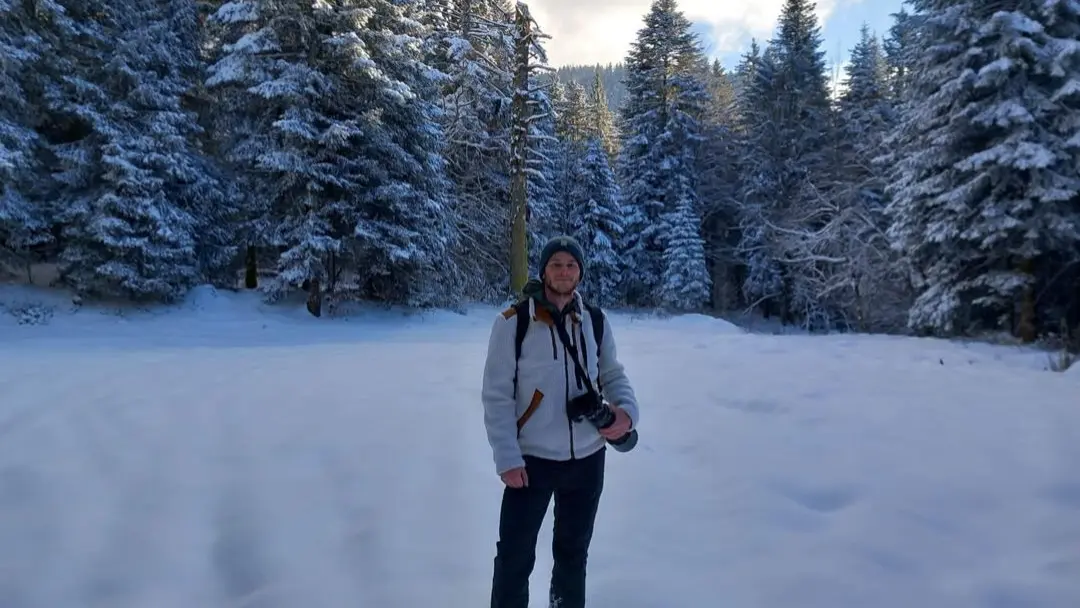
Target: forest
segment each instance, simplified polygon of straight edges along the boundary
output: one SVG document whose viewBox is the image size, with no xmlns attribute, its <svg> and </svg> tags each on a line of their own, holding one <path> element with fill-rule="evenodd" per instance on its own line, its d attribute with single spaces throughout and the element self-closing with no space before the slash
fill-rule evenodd
<svg viewBox="0 0 1080 608">
<path fill-rule="evenodd" d="M 707 57 L 675 0 L 654 0 L 624 60 L 616 66 L 550 66 L 545 50 L 556 44 L 521 1 L 497 0 L 0 0 L 0 276 L 35 283 L 35 269 L 54 268 L 49 283 L 91 298 L 153 303 L 176 301 L 198 284 L 260 291 L 269 303 L 299 293 L 314 315 L 349 299 L 428 308 L 507 300 L 519 289 L 548 236 L 574 234 L 587 249 L 585 296 L 610 308 L 721 315 L 749 311 L 814 331 L 851 331 L 946 336 L 1006 334 L 1022 342 L 1053 339 L 1080 348 L 1080 1 L 1020 0 L 1006 4 L 966 0 L 908 0 L 884 33 L 864 28 L 836 91 L 831 90 L 813 1 L 786 0 L 771 39 L 755 41 L 731 71 Z"/>
</svg>

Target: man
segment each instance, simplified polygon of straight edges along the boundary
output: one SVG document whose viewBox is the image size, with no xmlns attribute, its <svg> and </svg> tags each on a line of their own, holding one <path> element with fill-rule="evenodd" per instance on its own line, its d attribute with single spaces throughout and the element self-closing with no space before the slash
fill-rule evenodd
<svg viewBox="0 0 1080 608">
<path fill-rule="evenodd" d="M 490 336 L 482 393 L 487 434 L 493 453 L 496 471 L 504 484 L 490 608 L 527 608 L 538 533 L 554 495 L 553 567 L 548 604 L 553 608 L 584 608 L 586 562 L 604 479 L 605 441 L 617 442 L 639 423 L 635 394 L 617 357 L 615 342 L 606 317 L 602 319 L 604 331 L 598 353 L 591 316 L 577 289 L 585 273 L 581 246 L 572 238 L 563 236 L 548 241 L 541 254 L 539 280 L 531 280 L 524 289 L 525 301 L 497 316 Z M 602 430 L 576 413 L 594 407 L 614 416 L 614 423 Z M 516 354 L 517 315 L 530 315 L 518 358 Z M 574 353 L 589 381 L 579 376 L 573 357 Z M 603 392 L 605 400 L 589 389 L 590 385 Z"/>
</svg>

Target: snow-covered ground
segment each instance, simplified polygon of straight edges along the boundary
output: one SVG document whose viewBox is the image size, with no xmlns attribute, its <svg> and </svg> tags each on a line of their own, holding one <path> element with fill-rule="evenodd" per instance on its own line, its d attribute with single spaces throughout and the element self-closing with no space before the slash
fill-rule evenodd
<svg viewBox="0 0 1080 608">
<path fill-rule="evenodd" d="M 4 608 L 428 607 L 471 608 L 486 606 L 501 487 L 492 467 L 477 393 L 493 308 L 409 315 L 370 309 L 348 319 L 310 317 L 302 309 L 261 307 L 252 296 L 200 290 L 186 303 L 167 312 L 76 312 L 61 298 L 7 288 L 0 295 L 10 308 L 41 301 L 57 308 L 27 326 L 0 310 L 0 605 Z M 781 336 L 746 334 L 719 320 L 691 317 L 665 320 L 615 314 L 615 338 L 642 401 L 641 445 L 633 453 L 612 455 L 590 563 L 590 606 L 618 608 L 1080 607 L 1080 374 L 1046 372 L 1046 355 L 1014 348 L 913 339 L 859 336 Z M 543 606 L 550 563 L 550 513 L 538 547 L 532 606 Z"/>
</svg>

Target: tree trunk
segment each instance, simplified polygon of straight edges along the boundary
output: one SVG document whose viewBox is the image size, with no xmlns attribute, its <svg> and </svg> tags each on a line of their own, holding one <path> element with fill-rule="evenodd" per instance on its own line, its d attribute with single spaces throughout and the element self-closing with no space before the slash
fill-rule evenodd
<svg viewBox="0 0 1080 608">
<path fill-rule="evenodd" d="M 306 305 L 308 312 L 316 317 L 321 317 L 322 300 L 321 283 L 318 278 L 310 279 L 309 288 L 309 294 Z"/>
<path fill-rule="evenodd" d="M 245 263 L 245 287 L 248 289 L 256 289 L 258 286 L 258 275 L 257 252 L 257 248 L 250 244 L 247 248 Z"/>
<path fill-rule="evenodd" d="M 510 153 L 510 196 L 512 224 L 511 231 L 510 272 L 511 276 L 510 291 L 515 296 L 520 294 L 528 279 L 528 252 L 527 215 L 528 199 L 526 164 L 529 111 L 527 93 L 529 86 L 529 75 L 531 19 L 526 6 L 518 2 L 515 16 L 516 28 L 514 91 L 512 106 Z"/>
<path fill-rule="evenodd" d="M 1022 259 L 1018 266 L 1018 270 L 1030 279 L 1021 296 L 1019 315 L 1016 328 L 1016 334 L 1023 343 L 1033 343 L 1036 338 L 1036 305 L 1034 269 L 1033 259 Z"/>
</svg>

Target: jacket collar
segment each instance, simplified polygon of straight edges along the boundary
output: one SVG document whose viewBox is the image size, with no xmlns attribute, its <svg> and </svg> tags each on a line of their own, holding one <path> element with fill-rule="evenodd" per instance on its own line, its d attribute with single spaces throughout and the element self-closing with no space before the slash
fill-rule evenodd
<svg viewBox="0 0 1080 608">
<path fill-rule="evenodd" d="M 554 325 L 555 319 L 548 305 L 538 305 L 539 296 L 533 295 L 529 297 L 529 314 L 532 319 L 541 321 L 550 326 Z M 576 323 L 581 323 L 581 314 L 580 312 L 583 308 L 583 298 L 576 290 L 573 295 L 573 300 L 569 308 L 570 313 L 568 316 Z"/>
</svg>

